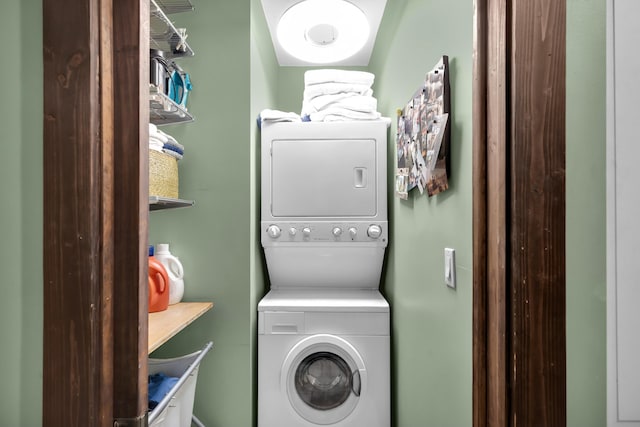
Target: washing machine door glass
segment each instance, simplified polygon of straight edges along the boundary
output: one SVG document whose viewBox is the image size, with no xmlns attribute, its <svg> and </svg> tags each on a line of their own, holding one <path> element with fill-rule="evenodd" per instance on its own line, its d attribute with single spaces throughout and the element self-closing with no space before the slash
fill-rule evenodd
<svg viewBox="0 0 640 427">
<path fill-rule="evenodd" d="M 337 423 L 348 418 L 367 394 L 367 372 L 362 358 L 356 349 L 343 338 L 328 334 L 318 334 L 304 338 L 291 348 L 282 365 L 281 376 L 282 391 L 286 394 L 293 409 L 305 420 L 313 425 L 328 425 Z"/>
<path fill-rule="evenodd" d="M 338 355 L 327 352 L 319 352 L 307 356 L 298 367 L 295 374 L 295 387 L 299 396 L 304 403 L 318 410 L 329 410 L 338 407 L 344 403 L 352 392 L 357 395 L 359 394 L 359 374 L 357 370 L 352 373 L 348 364 Z"/>
</svg>

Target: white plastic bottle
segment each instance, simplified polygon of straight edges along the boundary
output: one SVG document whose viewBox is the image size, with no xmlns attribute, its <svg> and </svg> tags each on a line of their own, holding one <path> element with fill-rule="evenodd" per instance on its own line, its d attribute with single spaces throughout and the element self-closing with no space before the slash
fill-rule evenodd
<svg viewBox="0 0 640 427">
<path fill-rule="evenodd" d="M 169 277 L 169 305 L 176 304 L 182 300 L 184 293 L 184 274 L 183 267 L 179 259 L 170 253 L 169 248 L 169 244 L 165 243 L 160 243 L 156 245 L 155 258 L 164 265 Z"/>
</svg>

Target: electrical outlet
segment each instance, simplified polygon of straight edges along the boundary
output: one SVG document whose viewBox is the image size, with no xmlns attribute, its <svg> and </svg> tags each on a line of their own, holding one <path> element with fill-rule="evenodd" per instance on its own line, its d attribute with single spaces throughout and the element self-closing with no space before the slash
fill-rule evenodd
<svg viewBox="0 0 640 427">
<path fill-rule="evenodd" d="M 456 276 L 455 253 L 455 249 L 449 248 L 444 248 L 444 270 L 445 284 L 452 289 L 456 289 Z"/>
</svg>

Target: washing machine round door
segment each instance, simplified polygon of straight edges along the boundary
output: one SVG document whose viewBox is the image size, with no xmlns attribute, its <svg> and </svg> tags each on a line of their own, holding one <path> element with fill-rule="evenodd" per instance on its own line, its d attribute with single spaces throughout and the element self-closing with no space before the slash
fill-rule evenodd
<svg viewBox="0 0 640 427">
<path fill-rule="evenodd" d="M 332 424 L 342 420 L 349 416 L 357 406 L 366 387 L 366 372 L 363 360 L 353 346 L 340 337 L 326 334 L 320 334 L 303 339 L 294 346 L 285 359 L 283 366 L 281 383 L 293 407 L 300 416 L 312 423 L 320 425 Z"/>
</svg>

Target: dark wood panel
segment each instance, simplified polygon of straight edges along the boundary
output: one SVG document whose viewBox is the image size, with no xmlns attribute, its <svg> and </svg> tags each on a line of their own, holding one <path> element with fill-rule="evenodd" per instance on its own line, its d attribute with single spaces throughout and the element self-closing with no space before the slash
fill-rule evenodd
<svg viewBox="0 0 640 427">
<path fill-rule="evenodd" d="M 488 49 L 487 139 L 487 246 L 487 271 L 488 275 L 487 288 L 487 362 L 488 396 L 487 417 L 489 427 L 503 427 L 507 425 L 509 404 L 507 395 L 508 373 L 507 344 L 508 336 L 506 259 L 507 255 L 507 207 L 506 190 L 507 168 L 506 152 L 509 120 L 507 99 L 508 89 L 506 82 L 508 78 L 508 2 L 504 0 L 490 0 L 488 10 Z"/>
<path fill-rule="evenodd" d="M 115 324 L 114 337 L 115 352 L 114 370 L 117 374 L 114 380 L 114 417 L 124 426 L 146 417 L 147 399 L 148 280 L 147 273 L 148 159 L 149 5 L 148 1 L 114 0 L 114 79 L 117 83 L 114 87 L 114 135 L 115 179 L 114 183 L 115 199 L 115 238 L 114 242 L 115 270 L 114 313 Z"/>
<path fill-rule="evenodd" d="M 512 369 L 511 389 L 513 425 L 561 427 L 566 425 L 565 286 L 565 35 L 566 2 L 513 0 L 512 88 L 511 201 L 511 239 Z"/>
<path fill-rule="evenodd" d="M 112 426 L 111 406 L 103 404 L 112 400 L 112 347 L 104 337 L 110 337 L 112 320 L 112 263 L 109 240 L 112 226 L 112 194 L 108 191 L 112 177 L 109 152 L 110 141 L 103 128 L 104 115 L 101 106 L 108 103 L 108 90 L 104 91 L 99 66 L 110 62 L 110 52 L 101 49 L 102 26 L 109 25 L 110 16 L 102 17 L 104 1 L 43 0 L 43 76 L 44 92 L 43 161 L 44 191 L 43 232 L 44 317 L 43 334 L 43 426 Z"/>
<path fill-rule="evenodd" d="M 488 384 L 487 369 L 487 225 L 487 38 L 487 0 L 474 0 L 473 80 L 473 269 L 473 427 L 487 427 L 487 390 Z"/>
</svg>

